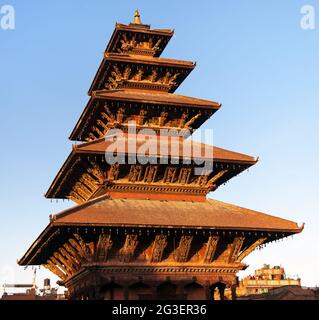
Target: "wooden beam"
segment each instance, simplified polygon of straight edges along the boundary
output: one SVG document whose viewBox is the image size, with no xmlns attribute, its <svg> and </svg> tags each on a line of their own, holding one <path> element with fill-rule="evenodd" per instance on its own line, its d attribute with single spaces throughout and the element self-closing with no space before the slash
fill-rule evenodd
<svg viewBox="0 0 319 320">
<path fill-rule="evenodd" d="M 163 254 L 164 250 L 167 245 L 167 236 L 165 235 L 156 235 L 153 245 L 151 257 L 150 261 L 153 262 L 160 262 L 162 259 Z"/>
<path fill-rule="evenodd" d="M 178 249 L 176 250 L 175 257 L 176 262 L 186 262 L 188 259 L 190 249 L 193 238 L 193 236 L 182 236 L 180 240 Z"/>
<path fill-rule="evenodd" d="M 211 186 L 214 185 L 215 182 L 225 174 L 229 171 L 228 169 L 226 170 L 222 170 L 211 178 L 208 182 L 207 185 Z"/>
<path fill-rule="evenodd" d="M 62 272 L 66 274 L 67 277 L 69 273 L 69 270 L 58 260 L 54 257 L 50 257 L 50 259 L 49 259 L 53 264 L 54 265 L 59 268 Z"/>
<path fill-rule="evenodd" d="M 108 253 L 111 248 L 113 244 L 113 243 L 111 239 L 111 235 L 109 234 L 101 234 L 97 243 L 96 258 L 96 260 L 100 262 L 104 262 L 106 261 L 108 257 Z"/>
<path fill-rule="evenodd" d="M 216 250 L 220 237 L 218 236 L 210 236 L 206 245 L 206 251 L 204 257 L 204 261 L 205 263 L 209 263 L 213 262 L 214 258 L 214 257 Z"/>
<path fill-rule="evenodd" d="M 74 267 L 70 261 L 69 261 L 65 258 L 58 252 L 55 252 L 53 255 L 54 257 L 64 265 L 67 270 L 69 274 L 73 274 L 76 271 Z"/>
<path fill-rule="evenodd" d="M 80 264 L 80 259 L 77 258 L 77 256 L 75 256 L 69 253 L 66 249 L 62 247 L 63 248 L 59 248 L 59 251 L 62 255 L 63 256 L 67 259 L 71 261 L 74 266 L 78 269 L 78 268 Z"/>
<path fill-rule="evenodd" d="M 233 242 L 231 251 L 229 255 L 229 261 L 227 262 L 231 263 L 235 262 L 238 257 L 240 251 L 244 242 L 245 238 L 246 237 L 235 237 Z"/>
<path fill-rule="evenodd" d="M 84 184 L 94 192 L 98 189 L 98 186 L 96 180 L 91 177 L 88 173 L 84 173 L 80 179 L 81 183 L 83 183 Z"/>
<path fill-rule="evenodd" d="M 91 254 L 90 250 L 87 246 L 85 242 L 83 240 L 78 234 L 73 234 L 74 238 L 69 239 L 69 243 L 73 246 L 72 247 L 76 249 L 81 257 L 86 260 L 90 260 L 91 256 Z"/>
<path fill-rule="evenodd" d="M 93 161 L 89 161 L 89 162 L 91 166 L 87 171 L 96 178 L 99 184 L 103 184 L 105 180 L 105 176 L 103 172 L 99 166 Z"/>
<path fill-rule="evenodd" d="M 49 260 L 48 260 L 46 264 L 43 265 L 43 266 L 56 275 L 63 280 L 65 280 L 67 276 L 65 276 L 67 275 L 63 272 Z"/>
<path fill-rule="evenodd" d="M 248 255 L 253 251 L 260 245 L 266 241 L 268 239 L 266 238 L 261 238 L 256 241 L 250 246 L 241 253 L 236 260 L 236 262 L 240 262 Z"/>
<path fill-rule="evenodd" d="M 138 236 L 135 234 L 127 234 L 126 237 L 124 245 L 120 251 L 120 259 L 124 262 L 130 262 L 134 256 L 135 250 L 138 244 Z"/>
</svg>

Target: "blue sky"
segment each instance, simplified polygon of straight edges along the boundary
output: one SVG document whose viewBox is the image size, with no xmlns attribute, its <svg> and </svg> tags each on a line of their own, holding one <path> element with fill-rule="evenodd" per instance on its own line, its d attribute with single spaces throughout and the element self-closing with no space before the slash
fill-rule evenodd
<svg viewBox="0 0 319 320">
<path fill-rule="evenodd" d="M 265 263 L 285 266 L 288 275 L 300 275 L 303 285 L 314 286 L 319 283 L 319 260 L 316 246 L 319 241 L 318 190 L 319 84 L 318 72 L 319 68 L 319 19 L 315 30 L 300 29 L 300 8 L 307 3 L 313 6 L 319 14 L 319 1 L 304 0 L 262 1 L 221 1 L 156 1 L 21 1 L 0 0 L 0 4 L 12 4 L 16 11 L 16 29 L 11 31 L 0 30 L 0 106 L 1 118 L 0 199 L 0 281 L 31 282 L 32 271 L 17 267 L 16 262 L 48 223 L 48 217 L 71 205 L 71 203 L 52 203 L 43 197 L 53 178 L 71 150 L 71 143 L 67 139 L 88 99 L 87 92 L 113 30 L 115 22 L 130 23 L 135 8 L 139 8 L 142 20 L 156 28 L 174 28 L 175 35 L 164 52 L 163 57 L 197 61 L 197 67 L 176 93 L 223 102 L 223 107 L 203 127 L 214 129 L 214 143 L 218 146 L 260 157 L 259 163 L 215 192 L 210 197 L 293 220 L 299 223 L 306 222 L 303 233 L 250 255 L 245 261 L 249 266 L 246 274 Z M 38 281 L 49 274 L 41 269 L 38 274 Z"/>
</svg>

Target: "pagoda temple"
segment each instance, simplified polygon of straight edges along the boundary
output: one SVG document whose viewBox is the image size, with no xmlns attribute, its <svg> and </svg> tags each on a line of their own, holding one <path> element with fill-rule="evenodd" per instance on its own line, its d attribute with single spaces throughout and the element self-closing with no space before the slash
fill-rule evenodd
<svg viewBox="0 0 319 320">
<path fill-rule="evenodd" d="M 42 265 L 60 278 L 59 283 L 68 288 L 68 299 L 213 299 L 215 290 L 223 300 L 225 287 L 231 288 L 234 299 L 237 283 L 236 274 L 247 267 L 242 260 L 254 250 L 276 240 L 301 232 L 303 227 L 299 227 L 295 222 L 207 198 L 208 194 L 256 163 L 257 159 L 247 155 L 200 143 L 190 142 L 189 136 L 222 107 L 220 103 L 174 94 L 176 90 L 197 65 L 193 62 L 170 59 L 160 57 L 174 32 L 168 29 L 153 29 L 148 25 L 142 23 L 137 10 L 130 25 L 117 24 L 104 53 L 102 61 L 89 90 L 89 100 L 69 138 L 80 143 L 76 144 L 46 193 L 46 197 L 52 199 L 68 199 L 75 202 L 75 206 L 50 217 L 49 224 L 19 261 L 21 266 Z M 146 139 L 149 143 L 148 155 L 150 162 L 134 161 L 142 151 Z M 108 160 L 114 156 L 112 149 L 115 139 L 122 146 L 120 151 L 121 159 L 112 163 Z M 211 164 L 211 170 L 196 171 L 199 161 Z M 185 162 L 182 154 L 189 145 L 192 151 Z M 140 135 L 132 133 L 132 127 L 144 133 Z M 121 137 L 115 137 L 115 132 L 122 132 Z M 176 135 L 163 134 L 165 130 Z"/>
</svg>

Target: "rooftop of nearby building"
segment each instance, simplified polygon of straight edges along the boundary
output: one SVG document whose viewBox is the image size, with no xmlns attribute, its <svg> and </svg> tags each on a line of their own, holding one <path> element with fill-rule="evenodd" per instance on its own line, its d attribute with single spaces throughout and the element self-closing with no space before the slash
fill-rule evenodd
<svg viewBox="0 0 319 320">
<path fill-rule="evenodd" d="M 283 286 L 277 288 L 269 289 L 269 291 L 265 293 L 261 294 L 254 294 L 243 296 L 238 297 L 238 300 L 319 300 L 319 288 L 312 288 L 296 286 L 291 286 L 287 285 Z"/>
</svg>

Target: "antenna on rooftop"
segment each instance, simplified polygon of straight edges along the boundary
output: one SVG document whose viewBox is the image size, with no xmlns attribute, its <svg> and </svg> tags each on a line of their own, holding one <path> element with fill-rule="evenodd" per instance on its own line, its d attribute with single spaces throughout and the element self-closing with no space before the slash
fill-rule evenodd
<svg viewBox="0 0 319 320">
<path fill-rule="evenodd" d="M 33 271 L 34 269 L 32 284 L 32 288 L 35 289 L 36 289 L 36 267 L 32 267 Z"/>
</svg>

